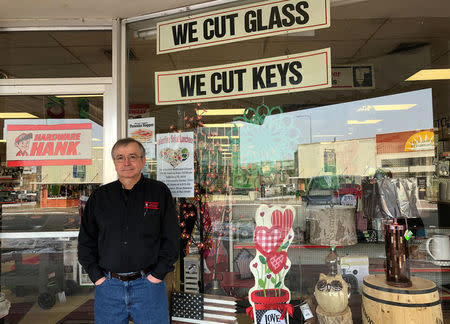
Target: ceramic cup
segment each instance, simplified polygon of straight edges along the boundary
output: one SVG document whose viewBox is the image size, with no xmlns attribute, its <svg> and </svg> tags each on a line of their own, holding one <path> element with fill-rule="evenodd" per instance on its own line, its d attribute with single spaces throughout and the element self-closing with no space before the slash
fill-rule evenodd
<svg viewBox="0 0 450 324">
<path fill-rule="evenodd" d="M 434 235 L 426 241 L 426 249 L 429 255 L 435 260 L 442 260 L 446 261 L 450 260 L 450 237 L 446 235 Z M 431 245 L 431 250 L 430 248 Z"/>
</svg>

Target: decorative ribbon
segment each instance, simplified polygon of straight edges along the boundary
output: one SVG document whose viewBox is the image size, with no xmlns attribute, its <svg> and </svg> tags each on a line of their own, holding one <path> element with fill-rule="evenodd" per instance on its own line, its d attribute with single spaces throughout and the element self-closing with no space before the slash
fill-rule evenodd
<svg viewBox="0 0 450 324">
<path fill-rule="evenodd" d="M 293 317 L 294 309 L 293 305 L 289 304 L 255 304 L 255 310 L 269 310 L 274 309 L 278 310 L 282 312 L 280 319 L 283 320 L 286 314 L 286 312 L 292 317 Z M 254 322 L 253 308 L 251 305 L 250 307 L 246 308 L 246 313 Z"/>
</svg>

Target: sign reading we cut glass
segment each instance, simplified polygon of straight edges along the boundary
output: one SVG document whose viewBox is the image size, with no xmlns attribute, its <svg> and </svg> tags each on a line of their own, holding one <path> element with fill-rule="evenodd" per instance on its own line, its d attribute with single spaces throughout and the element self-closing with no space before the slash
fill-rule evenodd
<svg viewBox="0 0 450 324">
<path fill-rule="evenodd" d="M 278 1 L 265 1 L 196 15 L 157 23 L 157 54 L 161 54 L 226 43 L 282 34 L 288 32 L 299 32 L 330 27 L 330 0 L 304 0 L 300 1 L 282 0 Z"/>
<path fill-rule="evenodd" d="M 155 90 L 156 104 L 162 105 L 221 100 L 249 97 L 260 95 L 270 95 L 311 90 L 330 87 L 332 83 L 330 57 L 330 48 L 297 54 L 231 64 L 176 71 L 155 72 Z"/>
</svg>

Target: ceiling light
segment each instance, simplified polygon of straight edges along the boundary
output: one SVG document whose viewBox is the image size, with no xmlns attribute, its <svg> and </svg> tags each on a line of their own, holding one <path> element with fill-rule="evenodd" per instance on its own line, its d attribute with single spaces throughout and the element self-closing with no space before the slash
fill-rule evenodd
<svg viewBox="0 0 450 324">
<path fill-rule="evenodd" d="M 364 124 L 375 124 L 380 122 L 383 120 L 367 120 L 363 121 L 353 120 L 349 120 L 348 119 L 347 124 L 352 125 L 359 124 L 363 125 Z"/>
<path fill-rule="evenodd" d="M 241 115 L 245 112 L 245 108 L 236 108 L 234 109 L 208 109 L 202 110 L 204 109 L 199 109 L 196 111 L 197 115 L 204 116 L 214 116 L 233 115 Z"/>
<path fill-rule="evenodd" d="M 80 94 L 76 95 L 59 95 L 54 97 L 61 98 L 72 98 L 83 97 L 81 98 L 88 97 L 103 97 L 103 95 L 101 94 Z"/>
<path fill-rule="evenodd" d="M 373 105 L 372 107 L 377 111 L 384 111 L 403 110 L 408 110 L 415 106 L 417 106 L 417 104 L 399 104 L 395 105 Z"/>
<path fill-rule="evenodd" d="M 227 139 L 231 138 L 233 139 L 237 139 L 240 137 L 238 136 L 208 136 L 209 139 Z"/>
<path fill-rule="evenodd" d="M 404 81 L 414 81 L 433 80 L 443 80 L 450 79 L 450 69 L 423 69 L 413 75 Z"/>
<path fill-rule="evenodd" d="M 23 112 L 10 112 L 6 113 L 0 113 L 0 118 L 5 119 L 12 119 L 27 118 L 25 119 L 32 118 L 38 118 L 38 117 L 29 113 Z"/>
<path fill-rule="evenodd" d="M 244 125 L 241 123 L 213 123 L 211 124 L 203 124 L 203 127 L 209 127 L 207 128 L 217 127 L 230 128 L 237 127 L 241 127 Z"/>
<path fill-rule="evenodd" d="M 345 135 L 315 135 L 312 137 L 340 137 Z"/>
<path fill-rule="evenodd" d="M 351 4 L 361 2 L 368 1 L 366 0 L 331 0 L 330 5 L 333 6 L 339 6 Z"/>
</svg>

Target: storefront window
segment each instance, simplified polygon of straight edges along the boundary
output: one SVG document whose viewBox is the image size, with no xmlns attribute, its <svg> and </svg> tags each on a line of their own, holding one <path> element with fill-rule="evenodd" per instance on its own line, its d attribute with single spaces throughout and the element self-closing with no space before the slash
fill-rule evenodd
<svg viewBox="0 0 450 324">
<path fill-rule="evenodd" d="M 111 61 L 111 31 L 45 31 L 3 32 L 0 36 L 0 79 L 31 78 L 57 78 L 80 77 L 108 77 L 112 76 Z"/>
<path fill-rule="evenodd" d="M 307 301 L 315 311 L 314 292 L 320 273 L 328 274 L 337 254 L 337 270 L 345 279 L 352 294 L 349 303 L 355 323 L 362 322 L 361 307 L 365 276 L 378 274 L 384 276 L 386 256 L 385 222 L 396 219 L 411 231 L 408 246 L 410 275 L 436 283 L 444 311 L 448 309 L 447 300 L 450 281 L 446 267 L 449 261 L 432 254 L 439 248 L 427 252 L 427 241 L 437 235 L 448 235 L 448 157 L 448 79 L 409 81 L 405 80 L 424 68 L 449 69 L 449 18 L 420 18 L 420 10 L 404 18 L 391 18 L 391 13 L 363 19 L 358 14 L 364 3 L 353 12 L 352 5 L 344 12 L 341 7 L 332 8 L 330 27 L 307 33 L 286 34 L 157 54 L 156 24 L 164 19 L 128 24 L 129 46 L 139 59 L 129 62 L 129 118 L 153 118 L 157 143 L 155 156 L 149 159 L 149 177 L 158 178 L 158 167 L 166 162 L 174 169 L 189 171 L 182 163 L 193 156 L 194 195 L 177 195 L 184 250 L 181 260 L 180 286 L 176 290 L 228 295 L 238 300 L 239 322 L 250 323 L 244 309 L 249 306 L 249 290 L 256 285 L 267 288 L 271 281 L 276 287 L 282 269 L 275 264 L 275 254 L 287 271 L 283 283 L 291 292 L 291 302 L 297 306 Z M 220 72 L 223 65 L 304 53 L 329 47 L 331 54 L 332 85 L 325 89 L 274 94 L 267 91 L 240 98 L 224 98 L 160 103 L 155 87 L 155 72 L 183 75 L 195 68 Z M 194 149 L 183 152 L 179 145 L 166 152 L 174 159 L 160 154 L 158 134 L 192 134 Z M 232 75 L 221 75 L 216 79 L 225 90 L 239 85 Z M 260 219 L 267 212 L 272 213 L 271 225 L 283 230 L 278 234 Z M 179 86 L 189 95 L 188 79 L 180 77 Z M 265 227 L 264 237 L 274 243 L 260 245 L 261 226 Z M 450 249 L 447 243 L 432 243 L 446 250 Z M 190 269 L 195 274 L 190 277 L 185 274 Z M 176 97 L 177 87 L 169 90 Z M 258 277 L 260 269 L 267 271 Z M 300 321 L 300 312 L 294 317 Z"/>
<path fill-rule="evenodd" d="M 91 192 L 101 184 L 103 166 L 103 95 L 85 97 L 75 96 L 61 96 L 56 94 L 45 96 L 0 96 L 1 126 L 3 133 L 0 149 L 1 159 L 0 178 L 1 244 L 1 289 L 11 307 L 5 321 L 14 322 L 28 320 L 38 323 L 52 323 L 93 318 L 92 283 L 77 262 L 77 238 L 82 211 Z M 84 307 L 82 312 L 78 311 L 79 307 Z"/>
</svg>

